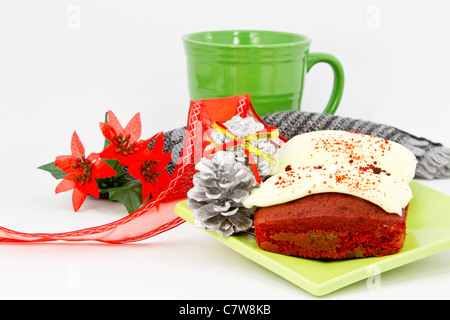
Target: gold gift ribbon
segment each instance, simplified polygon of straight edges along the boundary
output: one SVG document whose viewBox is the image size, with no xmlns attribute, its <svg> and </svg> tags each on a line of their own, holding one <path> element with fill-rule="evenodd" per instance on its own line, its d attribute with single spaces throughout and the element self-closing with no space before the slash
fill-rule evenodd
<svg viewBox="0 0 450 320">
<path fill-rule="evenodd" d="M 233 141 L 220 145 L 215 144 L 212 139 L 208 140 L 215 146 L 213 149 L 206 151 L 208 156 L 218 151 L 227 150 L 234 148 L 238 146 L 242 148 L 249 160 L 258 183 L 262 183 L 254 160 L 252 154 L 266 161 L 275 167 L 278 161 L 274 156 L 250 144 L 251 141 L 255 141 L 263 139 L 269 139 L 277 138 L 279 135 L 278 129 L 274 127 L 267 127 L 249 136 L 242 138 L 239 137 L 230 132 L 226 126 L 222 122 L 215 121 L 213 124 L 213 128 Z"/>
</svg>

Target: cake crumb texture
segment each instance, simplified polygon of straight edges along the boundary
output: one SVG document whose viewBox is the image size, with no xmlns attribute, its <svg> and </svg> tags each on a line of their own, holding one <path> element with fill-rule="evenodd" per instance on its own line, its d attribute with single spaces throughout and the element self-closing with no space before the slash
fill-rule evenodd
<svg viewBox="0 0 450 320">
<path fill-rule="evenodd" d="M 403 210 L 403 216 L 393 213 L 388 213 L 378 206 L 366 200 L 350 195 L 338 193 L 322 193 L 310 195 L 306 197 L 274 206 L 259 208 L 255 214 L 254 221 L 256 240 L 259 247 L 264 250 L 281 254 L 308 258 L 327 259 L 340 259 L 359 258 L 375 256 L 379 257 L 396 253 L 402 248 L 406 232 L 406 221 L 407 207 Z"/>
</svg>

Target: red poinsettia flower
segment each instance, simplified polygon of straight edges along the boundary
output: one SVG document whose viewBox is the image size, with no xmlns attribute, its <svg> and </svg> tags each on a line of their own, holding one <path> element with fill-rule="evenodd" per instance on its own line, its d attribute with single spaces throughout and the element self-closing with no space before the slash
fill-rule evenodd
<svg viewBox="0 0 450 320">
<path fill-rule="evenodd" d="M 100 123 L 101 130 L 104 136 L 111 144 L 100 153 L 100 157 L 104 159 L 109 159 L 118 160 L 121 166 L 126 166 L 133 162 L 137 153 L 147 149 L 150 140 L 138 140 L 141 135 L 141 126 L 140 113 L 137 113 L 128 123 L 125 128 L 121 125 L 114 113 L 112 111 L 108 111 L 108 123 Z"/>
<path fill-rule="evenodd" d="M 73 190 L 72 199 L 73 206 L 75 213 L 79 209 L 84 202 L 88 194 L 96 198 L 99 198 L 99 189 L 95 179 L 107 178 L 116 175 L 116 171 L 106 163 L 100 160 L 98 153 L 91 153 L 86 159 L 85 154 L 85 149 L 76 132 L 72 134 L 71 149 L 72 155 L 58 156 L 55 161 L 55 166 L 59 168 L 67 174 L 63 180 L 58 185 L 54 191 L 57 193 Z"/>
<path fill-rule="evenodd" d="M 128 169 L 129 174 L 135 178 L 141 181 L 142 185 L 143 199 L 144 203 L 151 195 L 155 197 L 170 179 L 170 174 L 165 169 L 171 158 L 171 153 L 163 153 L 164 139 L 163 133 L 161 132 L 150 139 L 150 142 L 156 136 L 155 142 L 152 150 L 145 148 L 133 162 L 129 164 Z"/>
</svg>

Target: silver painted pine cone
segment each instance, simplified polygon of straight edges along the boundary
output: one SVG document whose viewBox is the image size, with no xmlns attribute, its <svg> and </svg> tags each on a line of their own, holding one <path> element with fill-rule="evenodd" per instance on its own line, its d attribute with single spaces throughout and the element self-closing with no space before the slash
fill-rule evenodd
<svg viewBox="0 0 450 320">
<path fill-rule="evenodd" d="M 241 162 L 237 161 L 234 152 L 219 151 L 210 158 L 202 158 L 195 167 L 198 171 L 194 176 L 193 180 L 194 186 L 188 193 L 188 206 L 193 212 L 194 221 L 196 226 L 211 231 L 216 231 L 220 236 L 227 237 L 234 233 L 250 229 L 253 225 L 253 219 L 254 209 L 249 209 L 244 207 L 241 202 L 257 184 L 255 178 L 251 169 Z"/>
</svg>

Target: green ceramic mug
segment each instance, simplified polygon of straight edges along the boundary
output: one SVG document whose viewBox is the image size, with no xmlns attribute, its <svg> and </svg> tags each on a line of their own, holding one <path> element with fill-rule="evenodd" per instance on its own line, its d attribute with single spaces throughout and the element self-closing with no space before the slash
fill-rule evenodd
<svg viewBox="0 0 450 320">
<path fill-rule="evenodd" d="M 329 101 L 323 113 L 335 114 L 342 96 L 344 83 L 344 74 L 342 66 L 338 59 L 328 53 L 309 53 L 311 39 L 305 36 L 292 33 L 269 31 L 232 30 L 230 31 L 213 31 L 188 34 L 183 37 L 187 61 L 188 85 L 191 100 L 195 100 L 215 98 L 245 94 L 249 94 L 253 105 L 259 115 L 282 110 L 300 110 L 300 106 L 305 75 L 314 64 L 322 62 L 328 63 L 334 72 L 334 84 Z"/>
</svg>

